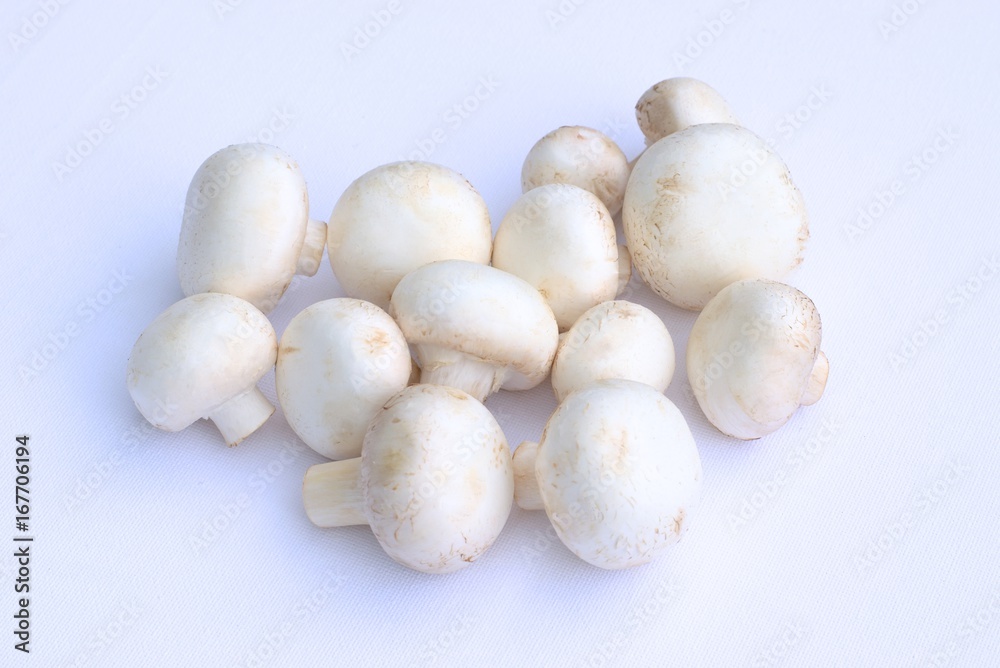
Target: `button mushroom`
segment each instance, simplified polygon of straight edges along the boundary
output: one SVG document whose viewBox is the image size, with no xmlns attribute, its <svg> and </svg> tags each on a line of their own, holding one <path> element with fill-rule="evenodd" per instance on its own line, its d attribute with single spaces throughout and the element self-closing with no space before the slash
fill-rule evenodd
<svg viewBox="0 0 1000 668">
<path fill-rule="evenodd" d="M 421 382 L 460 388 L 480 401 L 499 389 L 523 390 L 535 387 L 548 375 L 558 341 L 558 328 L 551 309 L 537 290 L 522 279 L 490 266 L 459 260 L 448 260 L 428 264 L 410 273 L 400 281 L 392 295 L 390 311 L 410 344 L 421 371 Z"/>
<path fill-rule="evenodd" d="M 552 308 L 561 331 L 568 329 L 588 308 L 614 298 L 618 293 L 623 273 L 630 277 L 631 267 L 627 249 L 617 246 L 614 223 L 607 209 L 595 195 L 574 185 L 549 183 L 523 194 L 513 205 L 500 224 L 494 241 L 492 265 L 524 279 L 540 292 Z"/>
<path fill-rule="evenodd" d="M 620 211 L 629 174 L 628 160 L 617 144 L 604 134 L 591 128 L 580 126 L 563 126 L 542 137 L 530 150 L 522 166 L 522 191 L 526 193 L 540 186 L 555 183 L 563 183 L 577 186 L 594 194 L 604 203 L 612 216 Z"/>
<path fill-rule="evenodd" d="M 332 460 L 360 456 L 363 436 L 371 420 L 387 400 L 408 385 L 411 368 L 410 354 L 402 333 L 389 315 L 373 304 L 351 298 L 337 298 L 316 303 L 296 315 L 282 334 L 276 365 L 276 387 L 278 399 L 288 423 L 299 437 L 314 450 Z"/>
<path fill-rule="evenodd" d="M 256 386 L 259 379 L 275 365 L 277 343 L 275 333 L 267 317 L 251 304 L 234 296 L 216 293 L 204 293 L 188 297 L 174 304 L 152 321 L 136 341 L 127 364 L 127 386 L 134 403 L 145 418 L 156 427 L 168 431 L 180 431 L 201 418 L 209 419 L 216 425 L 228 445 L 234 446 L 260 427 L 274 411 L 274 407 Z"/>
<path fill-rule="evenodd" d="M 539 443 L 523 442 L 514 453 L 515 500 L 520 507 L 530 510 L 544 508 L 562 542 L 580 558 L 600 568 L 619 569 L 647 563 L 679 539 L 688 527 L 687 519 L 700 494 L 701 463 L 693 437 L 680 411 L 659 392 L 645 384 L 626 380 L 603 380 L 571 393 L 550 417 Z"/>
<path fill-rule="evenodd" d="M 767 280 L 746 280 L 729 285 L 710 301 L 699 315 L 690 334 L 687 350 L 687 372 L 694 395 L 709 421 L 723 433 L 741 439 L 755 439 L 773 432 L 786 423 L 800 405 L 810 405 L 818 401 L 824 390 L 829 369 L 827 358 L 821 351 L 821 320 L 814 304 L 806 295 L 791 286 Z"/>
<path fill-rule="evenodd" d="M 643 280 L 662 297 L 682 308 L 699 310 L 725 286 L 737 280 L 753 278 L 780 279 L 800 263 L 808 233 L 808 219 L 802 196 L 791 180 L 787 167 L 765 142 L 746 129 L 728 124 L 696 125 L 670 135 L 649 147 L 635 165 L 627 188 L 623 213 L 623 227 L 632 259 Z"/>
<path fill-rule="evenodd" d="M 675 353 L 671 336 L 659 316 L 643 306 L 631 302 L 619 300 L 602 303 L 586 311 L 561 339 L 552 365 L 551 384 L 557 400 L 561 402 L 572 392 L 596 380 L 611 379 L 623 379 L 646 383 L 662 393 L 671 381 L 675 368 Z"/>
<path fill-rule="evenodd" d="M 330 217 L 328 239 L 329 259 L 334 273 L 347 295 L 372 302 L 382 308 L 387 308 L 394 288 L 401 278 L 414 269 L 437 260 L 458 259 L 484 264 L 490 261 L 492 230 L 487 207 L 481 196 L 463 176 L 445 167 L 424 162 L 399 162 L 375 168 L 355 180 L 341 196 Z"/>
<path fill-rule="evenodd" d="M 493 544 L 507 520 L 513 499 L 513 478 L 509 446 L 496 420 L 482 404 L 458 389 L 418 384 L 395 395 L 375 417 L 366 435 L 360 458 L 315 465 L 308 469 L 303 484 L 304 507 L 310 520 L 320 528 L 369 524 L 380 545 L 394 560 L 410 568 L 429 573 L 448 573 L 468 566 Z"/>
<path fill-rule="evenodd" d="M 296 162 L 280 148 L 263 144 L 242 144 L 228 147 L 213 154 L 199 167 L 189 186 L 177 253 L 177 269 L 182 290 L 187 295 L 209 292 L 232 294 L 247 300 L 266 313 L 273 309 L 296 273 L 312 277 L 318 269 L 326 239 L 326 223 L 309 219 L 306 183 Z"/>
<path fill-rule="evenodd" d="M 648 146 L 668 135 L 696 124 L 715 123 L 724 123 L 735 124 L 739 123 L 727 102 L 715 89 L 700 80 L 684 77 L 676 77 L 659 82 L 646 91 L 640 98 L 636 105 L 636 115 L 638 123 Z"/>
</svg>

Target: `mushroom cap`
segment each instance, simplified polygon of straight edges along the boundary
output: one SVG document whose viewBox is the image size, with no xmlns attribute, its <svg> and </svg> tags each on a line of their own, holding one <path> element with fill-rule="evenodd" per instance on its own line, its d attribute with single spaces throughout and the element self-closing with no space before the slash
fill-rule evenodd
<svg viewBox="0 0 1000 668">
<path fill-rule="evenodd" d="M 791 286 L 768 280 L 746 280 L 729 285 L 710 301 L 699 315 L 692 329 L 687 346 L 687 372 L 694 395 L 709 421 L 725 434 L 743 439 L 755 439 L 770 433 L 782 426 L 797 410 L 808 387 L 812 370 L 820 350 L 822 332 L 820 316 L 813 302 L 804 294 Z"/>
<path fill-rule="evenodd" d="M 273 309 L 293 278 L 306 235 L 308 220 L 308 198 L 305 180 L 298 165 L 291 156 L 279 148 L 264 144 L 240 144 L 227 147 L 211 155 L 196 171 L 188 190 L 177 254 L 177 269 L 181 287 L 186 296 L 210 291 L 230 294 L 243 298 L 266 313 Z"/>
<path fill-rule="evenodd" d="M 607 209 L 596 195 L 576 186 L 567 184 L 551 184 L 541 186 L 522 195 L 513 205 L 500 224 L 494 242 L 492 260 L 493 266 L 525 280 L 539 291 L 551 307 L 560 330 L 566 330 L 590 307 L 613 298 L 617 295 L 619 278 L 618 249 L 614 223 Z"/>
<path fill-rule="evenodd" d="M 266 316 L 250 303 L 237 297 L 219 293 L 202 293 L 185 298 L 169 307 L 149 324 L 136 341 L 127 364 L 127 387 L 139 411 L 154 426 L 169 431 L 178 431 L 207 416 L 228 401 L 254 388 L 259 379 L 274 366 L 277 347 L 276 334 Z"/>
<path fill-rule="evenodd" d="M 675 369 L 675 352 L 671 336 L 660 317 L 645 307 L 628 301 L 618 300 L 602 303 L 586 311 L 560 341 L 552 366 L 551 383 L 557 400 L 561 402 L 572 392 L 598 380 L 609 379 L 624 379 L 644 383 L 663 393 L 670 383 Z"/>
<path fill-rule="evenodd" d="M 387 308 L 394 288 L 401 278 L 411 271 L 430 262 L 448 259 L 461 259 L 483 264 L 489 264 L 492 240 L 492 230 L 488 210 L 482 197 L 463 176 L 445 167 L 425 162 L 399 162 L 378 167 L 361 176 L 348 187 L 336 204 L 329 221 L 327 239 L 330 263 L 339 282 L 348 295 L 370 301 L 382 308 Z"/>
<path fill-rule="evenodd" d="M 582 126 L 563 126 L 542 137 L 530 150 L 523 163 L 521 176 L 523 193 L 543 185 L 561 183 L 575 185 L 596 195 L 613 215 L 621 209 L 630 170 L 627 157 L 613 140 L 597 130 Z"/>
<path fill-rule="evenodd" d="M 561 541 L 580 558 L 601 568 L 616 569 L 647 563 L 678 540 L 687 527 L 685 520 L 700 495 L 701 465 L 694 439 L 681 413 L 666 397 L 646 384 L 625 380 L 600 380 L 570 394 L 550 417 L 539 442 L 535 471 L 543 504 Z"/>
<path fill-rule="evenodd" d="M 399 282 L 392 296 L 390 311 L 409 343 L 418 350 L 417 362 L 425 369 L 419 354 L 420 345 L 437 346 L 456 351 L 500 368 L 508 368 L 508 380 L 504 386 L 530 390 L 548 375 L 558 341 L 558 328 L 551 309 L 538 290 L 520 278 L 490 266 L 459 260 L 447 260 L 428 264 L 410 273 Z"/>
<path fill-rule="evenodd" d="M 492 545 L 506 522 L 513 501 L 513 474 L 509 447 L 500 426 L 483 405 L 459 389 L 433 385 L 413 385 L 394 396 L 376 416 L 364 438 L 361 468 L 361 483 L 366 518 L 383 549 L 397 562 L 423 572 L 448 573 L 465 567 Z"/>
<path fill-rule="evenodd" d="M 780 279 L 800 263 L 808 235 L 808 218 L 801 194 L 793 183 L 787 167 L 762 139 L 742 127 L 725 124 L 696 125 L 666 137 L 647 149 L 634 167 L 627 189 L 623 211 L 623 226 L 633 262 L 645 282 L 662 297 L 680 307 L 698 311 L 727 284 L 747 278 Z"/>
<path fill-rule="evenodd" d="M 282 335 L 278 351 L 276 370 L 276 393 L 288 423 L 299 437 L 315 451 L 331 459 L 353 458 L 360 455 L 364 435 L 370 422 L 388 399 L 407 386 L 411 369 L 410 352 L 402 333 L 389 315 L 371 303 L 349 298 L 338 298 L 314 303 L 294 317 Z"/>
<path fill-rule="evenodd" d="M 646 144 L 650 145 L 668 135 L 696 124 L 717 123 L 739 124 L 739 122 L 727 102 L 714 88 L 699 80 L 686 77 L 678 77 L 662 81 L 654 85 L 641 96 L 636 105 L 636 115 L 639 126 L 646 139 Z"/>
</svg>

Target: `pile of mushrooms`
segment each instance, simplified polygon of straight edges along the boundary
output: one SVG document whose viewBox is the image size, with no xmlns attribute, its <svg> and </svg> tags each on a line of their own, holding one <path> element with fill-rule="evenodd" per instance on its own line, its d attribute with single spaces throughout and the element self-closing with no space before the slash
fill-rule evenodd
<svg viewBox="0 0 1000 668">
<path fill-rule="evenodd" d="M 818 311 L 806 294 L 780 281 L 801 262 L 809 230 L 804 202 L 784 163 L 766 142 L 741 125 L 722 95 L 700 80 L 678 78 L 659 82 L 641 95 L 635 113 L 647 147 L 631 164 L 612 138 L 585 126 L 563 126 L 543 136 L 528 152 L 521 171 L 522 194 L 503 217 L 494 236 L 486 202 L 466 179 L 443 165 L 403 161 L 374 168 L 347 186 L 326 223 L 310 219 L 305 179 L 292 157 L 274 145 L 242 144 L 219 150 L 200 165 L 190 184 L 178 242 L 177 271 L 183 298 L 162 312 L 138 337 L 127 363 L 127 388 L 141 414 L 160 430 L 182 431 L 202 418 L 213 422 L 231 447 L 260 429 L 279 405 L 287 424 L 303 442 L 327 460 L 304 471 L 303 501 L 307 518 L 319 528 L 367 525 L 384 551 L 399 564 L 428 573 L 453 572 L 479 559 L 498 538 L 515 504 L 525 510 L 544 510 L 565 547 L 585 562 L 611 570 L 647 563 L 687 534 L 701 492 L 702 465 L 691 429 L 680 409 L 664 396 L 676 369 L 674 340 L 659 314 L 621 297 L 634 270 L 655 293 L 681 309 L 699 311 L 686 344 L 686 370 L 691 392 L 707 421 L 725 435 L 750 441 L 774 432 L 823 395 L 829 370 Z M 482 402 L 495 392 L 533 389 L 548 378 L 558 404 L 537 440 L 510 448 L 501 426 Z M 345 296 L 319 301 L 297 314 L 278 337 L 267 315 L 276 307 L 295 274 L 316 275 L 324 249 Z M 257 385 L 274 370 L 274 401 Z M 615 217 L 619 216 L 625 244 L 619 243 Z"/>
</svg>

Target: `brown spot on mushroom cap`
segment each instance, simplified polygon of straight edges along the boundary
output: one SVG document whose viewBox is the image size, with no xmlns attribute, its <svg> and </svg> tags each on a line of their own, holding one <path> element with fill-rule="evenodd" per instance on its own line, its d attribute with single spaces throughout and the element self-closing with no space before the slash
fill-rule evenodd
<svg viewBox="0 0 1000 668">
<path fill-rule="evenodd" d="M 682 525 L 686 517 L 686 512 L 684 508 L 681 508 L 673 519 L 673 524 L 672 528 L 674 533 L 679 536 L 681 532 Z"/>
<path fill-rule="evenodd" d="M 391 343 L 388 333 L 380 328 L 372 328 L 365 332 L 363 340 L 364 344 L 373 354 L 377 353 L 383 348 L 388 347 Z"/>
<path fill-rule="evenodd" d="M 658 191 L 661 195 L 671 195 L 676 197 L 678 192 L 688 190 L 689 188 L 680 173 L 675 172 L 670 176 L 659 177 L 656 182 Z"/>
</svg>

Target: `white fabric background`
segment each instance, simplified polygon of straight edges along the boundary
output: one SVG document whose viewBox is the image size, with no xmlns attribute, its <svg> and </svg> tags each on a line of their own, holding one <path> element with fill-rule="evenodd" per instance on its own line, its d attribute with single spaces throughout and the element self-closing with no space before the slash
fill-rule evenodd
<svg viewBox="0 0 1000 668">
<path fill-rule="evenodd" d="M 4 272 L 1 490 L 13 488 L 14 435 L 30 433 L 33 457 L 32 655 L 13 651 L 12 548 L 1 548 L 0 666 L 432 665 L 983 666 L 1000 663 L 998 363 L 1000 288 L 996 173 L 1000 7 L 986 2 L 715 0 L 709 3 L 514 0 L 495 3 L 398 2 L 399 14 L 350 59 L 340 46 L 390 3 L 231 2 L 226 12 L 210 1 L 66 3 L 32 35 L 38 0 L 17 0 L 0 10 L 0 156 L 0 256 Z M 602 572 L 578 560 L 552 537 L 544 514 L 514 510 L 502 538 L 480 562 L 454 576 L 432 577 L 405 570 L 386 557 L 366 527 L 321 531 L 309 524 L 301 508 L 300 477 L 319 458 L 301 445 L 278 413 L 247 442 L 230 451 L 207 422 L 172 435 L 148 429 L 125 392 L 124 367 L 132 342 L 153 317 L 180 297 L 173 260 L 187 183 L 202 159 L 222 146 L 260 136 L 292 152 L 308 178 L 313 215 L 325 219 L 348 182 L 372 167 L 408 155 L 439 127 L 445 138 L 429 158 L 459 170 L 482 192 L 496 223 L 519 194 L 520 162 L 537 137 L 562 124 L 586 124 L 609 132 L 632 158 L 642 145 L 632 106 L 649 84 L 682 73 L 704 78 L 726 95 L 747 127 L 776 141 L 810 207 L 812 236 L 803 266 L 788 280 L 811 296 L 821 311 L 832 370 L 825 397 L 775 434 L 752 444 L 728 440 L 712 429 L 689 396 L 682 355 L 694 315 L 666 305 L 634 278 L 627 296 L 662 315 L 678 345 L 678 372 L 667 394 L 685 413 L 702 451 L 705 499 L 686 539 L 660 561 L 628 572 Z M 503 393 L 488 400 L 512 444 L 537 436 L 555 401 L 547 384 L 523 395 Z M 325 261 L 318 277 L 297 281 L 271 317 L 279 333 L 299 309 L 340 292 Z M 61 179 L 52 166 L 104 121 L 100 144 Z M 896 179 L 904 190 L 857 236 L 848 228 Z M 481 78 L 497 84 L 465 119 L 448 111 L 477 90 Z M 3 491 L 0 540 L 13 546 L 13 492 Z M 130 109 L 121 97 L 142 84 L 147 67 L 161 71 Z M 18 370 L 44 351 L 51 357 L 34 378 L 22 379 Z M 190 544 L 213 521 L 226 527 L 202 549 Z M 900 28 L 884 36 L 879 26 L 896 12 Z M 925 150 L 936 160 L 925 168 L 909 162 Z M 782 118 L 797 111 L 810 118 L 794 127 Z M 8 34 L 23 30 L 33 36 L 14 46 Z M 273 398 L 273 374 L 262 387 Z"/>
</svg>

